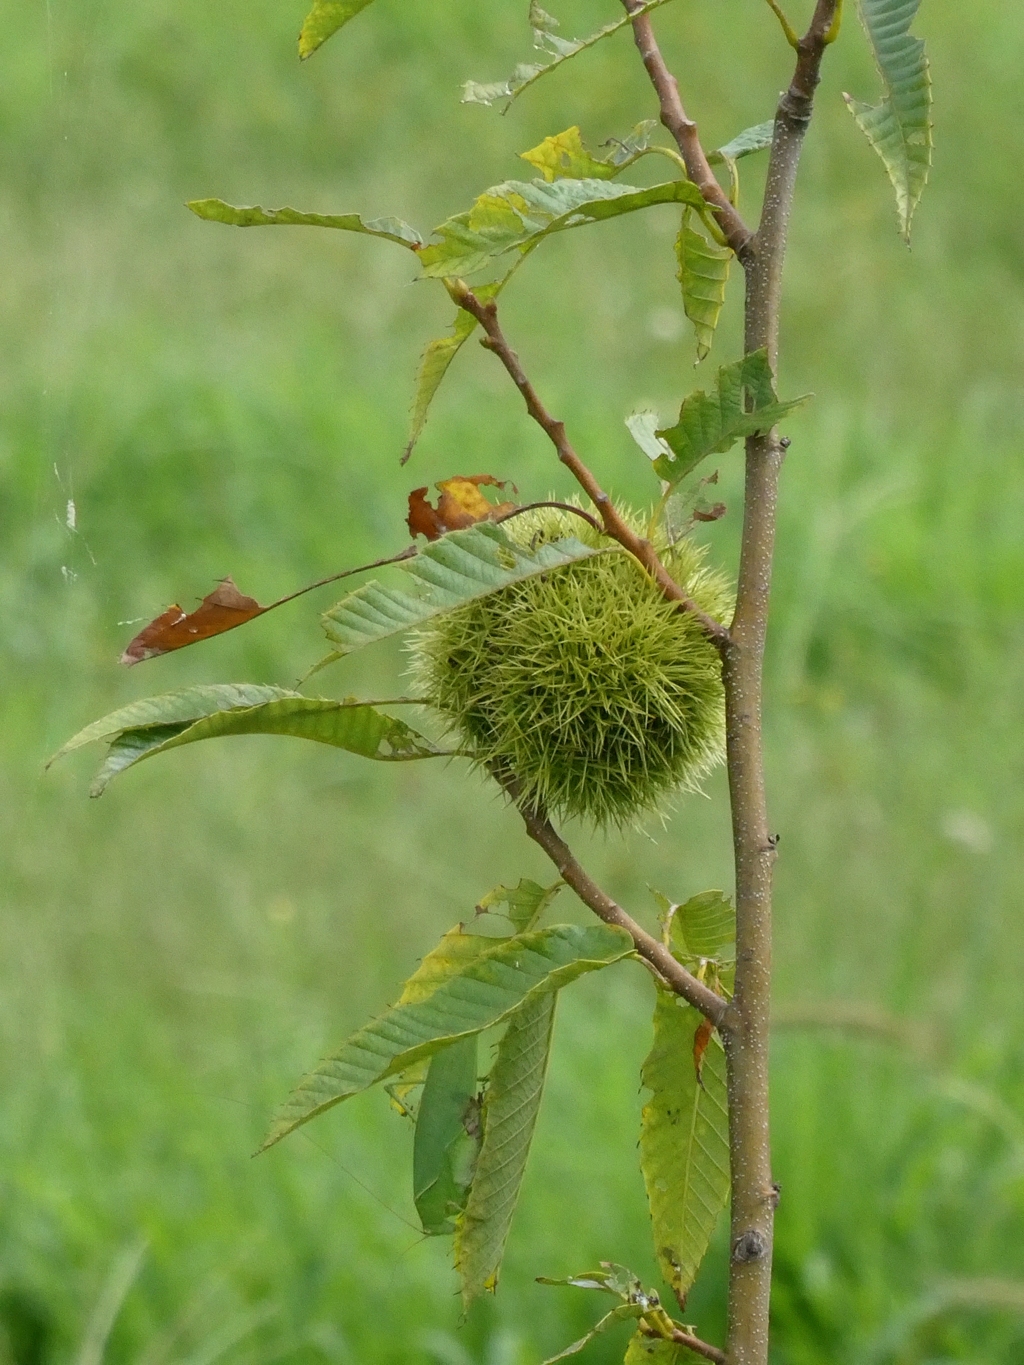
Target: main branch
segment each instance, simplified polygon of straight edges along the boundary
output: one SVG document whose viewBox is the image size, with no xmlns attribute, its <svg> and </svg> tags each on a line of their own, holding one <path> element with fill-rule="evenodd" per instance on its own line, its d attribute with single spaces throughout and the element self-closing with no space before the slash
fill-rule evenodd
<svg viewBox="0 0 1024 1365">
<path fill-rule="evenodd" d="M 771 965 L 771 887 L 776 841 L 769 832 L 765 792 L 761 725 L 764 652 L 775 536 L 778 480 L 784 449 L 775 430 L 747 441 L 744 517 L 735 615 L 722 651 L 726 700 L 728 763 L 736 872 L 737 958 L 735 992 L 719 1027 L 727 1055 L 732 1188 L 728 1347 L 728 1365 L 767 1365 L 774 1209 L 779 1195 L 771 1174 L 768 1072 Z M 794 75 L 777 108 L 761 222 L 752 236 L 718 184 L 655 39 L 650 14 L 633 18 L 634 38 L 660 103 L 662 122 L 674 135 L 690 176 L 710 205 L 746 272 L 745 349 L 749 353 L 766 347 L 773 369 L 777 366 L 782 273 L 799 159 L 826 48 L 837 34 L 842 0 L 818 0 L 810 26 L 803 38 L 785 34 L 798 53 Z M 622 0 L 627 12 L 634 13 L 640 0 Z"/>
<path fill-rule="evenodd" d="M 774 1219 L 777 1191 L 772 1179 L 769 1125 L 769 1044 L 772 944 L 772 877 L 776 840 L 770 835 L 765 792 L 762 729 L 763 662 L 775 537 L 779 473 L 785 451 L 776 431 L 747 441 L 744 514 L 735 614 L 722 664 L 726 698 L 728 764 L 736 870 L 737 962 L 734 996 L 720 1030 L 727 1054 L 732 1182 L 728 1354 L 730 1365 L 766 1365 Z M 746 267 L 745 347 L 748 353 L 766 347 L 773 369 L 777 366 L 782 274 L 798 165 L 825 49 L 835 36 L 839 0 L 818 0 L 809 30 L 798 42 L 795 74 L 777 109 L 761 220 Z"/>
<path fill-rule="evenodd" d="M 451 281 L 448 288 L 455 302 L 479 321 L 485 333 L 483 344 L 499 358 L 524 399 L 529 414 L 542 428 L 553 444 L 561 461 L 570 471 L 597 508 L 606 534 L 634 556 L 649 573 L 666 599 L 678 603 L 680 607 L 694 616 L 705 632 L 721 651 L 727 643 L 729 636 L 727 628 L 701 609 L 667 571 L 650 540 L 635 533 L 616 509 L 610 498 L 568 440 L 564 423 L 554 418 L 546 409 L 524 371 L 517 355 L 506 339 L 499 324 L 496 300 L 483 302 L 461 281 Z"/>
</svg>

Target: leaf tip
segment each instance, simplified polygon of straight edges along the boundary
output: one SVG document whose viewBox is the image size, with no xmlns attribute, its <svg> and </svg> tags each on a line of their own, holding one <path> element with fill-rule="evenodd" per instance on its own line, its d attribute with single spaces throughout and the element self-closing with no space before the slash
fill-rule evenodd
<svg viewBox="0 0 1024 1365">
<path fill-rule="evenodd" d="M 279 1143 L 291 1130 L 290 1126 L 284 1124 L 279 1120 L 275 1120 L 271 1126 L 257 1148 L 251 1154 L 252 1158 L 258 1157 Z"/>
<path fill-rule="evenodd" d="M 209 198 L 185 201 L 185 207 L 196 216 L 205 220 L 210 220 L 213 216 L 212 210 L 214 206 L 218 205 L 220 201 Z"/>
</svg>

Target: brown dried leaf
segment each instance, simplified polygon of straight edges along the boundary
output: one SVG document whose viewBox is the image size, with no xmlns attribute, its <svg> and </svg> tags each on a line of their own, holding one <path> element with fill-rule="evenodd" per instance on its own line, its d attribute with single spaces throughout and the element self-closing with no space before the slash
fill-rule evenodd
<svg viewBox="0 0 1024 1365">
<path fill-rule="evenodd" d="M 704 1089 L 704 1084 L 702 1074 L 704 1056 L 714 1031 L 714 1024 L 709 1020 L 704 1018 L 695 1033 L 694 1040 L 693 1055 L 696 1077 L 699 1085 Z"/>
<path fill-rule="evenodd" d="M 427 499 L 428 488 L 424 486 L 410 493 L 407 523 L 412 536 L 422 535 L 429 541 L 436 540 L 448 532 L 466 528 L 484 520 L 493 520 L 515 509 L 516 504 L 509 502 L 493 505 L 480 491 L 481 485 L 503 489 L 508 485 L 490 475 L 454 476 L 434 484 L 441 495 L 435 508 Z"/>
<path fill-rule="evenodd" d="M 695 521 L 704 522 L 713 522 L 723 517 L 727 511 L 726 503 L 718 502 L 709 506 L 705 503 L 700 503 L 694 508 L 693 517 Z"/>
<path fill-rule="evenodd" d="M 242 594 L 231 578 L 227 577 L 219 582 L 215 590 L 203 599 L 196 611 L 187 613 L 175 603 L 137 634 L 122 654 L 120 662 L 128 666 L 215 636 L 246 623 L 268 610 L 251 597 Z"/>
</svg>

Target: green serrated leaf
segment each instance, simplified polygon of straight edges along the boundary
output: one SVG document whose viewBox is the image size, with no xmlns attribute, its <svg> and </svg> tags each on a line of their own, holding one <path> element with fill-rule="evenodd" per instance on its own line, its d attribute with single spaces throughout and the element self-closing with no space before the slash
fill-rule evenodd
<svg viewBox="0 0 1024 1365">
<path fill-rule="evenodd" d="M 673 453 L 672 460 L 663 456 L 654 461 L 653 468 L 662 480 L 673 486 L 685 477 L 710 454 L 727 452 L 740 438 L 768 431 L 789 413 L 806 403 L 811 395 L 784 402 L 777 401 L 773 377 L 766 350 L 760 349 L 719 370 L 716 388 L 709 393 L 697 390 L 684 400 L 676 426 L 658 431 L 656 435 L 665 440 Z M 749 411 L 745 402 L 749 396 L 751 406 Z"/>
<path fill-rule="evenodd" d="M 341 1048 L 301 1081 L 277 1116 L 260 1151 L 272 1145 L 303 1124 L 355 1094 L 404 1070 L 460 1038 L 476 1034 L 507 1020 L 513 1012 L 543 994 L 557 990 L 583 974 L 605 967 L 630 955 L 633 943 L 623 931 L 604 925 L 582 927 L 565 925 L 507 939 L 464 934 L 458 929 L 448 934 L 408 981 L 397 1004 L 350 1037 Z"/>
<path fill-rule="evenodd" d="M 746 156 L 770 148 L 774 132 L 774 120 L 769 120 L 744 130 L 729 142 L 707 155 L 710 164 L 721 164 L 741 159 Z"/>
<path fill-rule="evenodd" d="M 554 1365 L 558 1362 L 578 1354 L 597 1337 L 623 1321 L 635 1320 L 643 1315 L 643 1306 L 639 1304 L 622 1304 L 613 1309 L 607 1314 L 584 1336 L 554 1356 L 548 1358 L 542 1365 Z"/>
<path fill-rule="evenodd" d="M 107 739 L 111 746 L 89 792 L 94 797 L 101 795 L 114 776 L 145 759 L 197 741 L 233 735 L 281 735 L 316 741 L 376 760 L 401 761 L 440 756 L 442 752 L 402 721 L 385 715 L 366 702 L 305 697 L 282 689 L 239 684 L 199 688 L 153 698 L 121 709 L 83 730 L 64 746 L 56 758 L 93 740 Z"/>
<path fill-rule="evenodd" d="M 476 1296 L 495 1289 L 506 1242 L 518 1198 L 541 1101 L 550 1050 L 556 995 L 550 992 L 528 1002 L 513 1014 L 498 1049 L 484 1103 L 482 1144 L 465 1210 L 457 1222 L 454 1251 L 456 1268 L 460 1276 L 464 1307 L 468 1307 Z"/>
<path fill-rule="evenodd" d="M 509 104 L 540 78 L 559 68 L 563 63 L 629 25 L 633 18 L 658 8 L 670 0 L 649 0 L 630 15 L 605 26 L 587 38 L 575 40 L 568 40 L 557 37 L 557 21 L 539 7 L 531 4 L 530 19 L 535 46 L 551 59 L 541 63 L 519 63 L 508 80 L 489 83 L 470 81 L 464 82 L 462 98 L 463 102 L 491 105 L 505 99 Z"/>
<path fill-rule="evenodd" d="M 469 211 L 453 216 L 434 229 L 439 241 L 425 246 L 418 254 L 425 277 L 469 276 L 491 266 L 494 261 L 510 251 L 524 251 L 554 233 L 602 221 L 654 205 L 670 203 L 687 204 L 702 211 L 707 207 L 698 189 L 689 180 L 675 180 L 643 189 L 606 180 L 592 178 L 504 182 L 480 195 Z"/>
<path fill-rule="evenodd" d="M 736 932 L 736 914 L 730 899 L 717 889 L 697 894 L 684 903 L 670 906 L 668 916 L 671 926 L 671 947 L 675 956 L 688 963 L 702 959 L 728 961 L 734 957 Z"/>
<path fill-rule="evenodd" d="M 530 879 L 522 879 L 514 888 L 501 885 L 494 888 L 481 899 L 476 908 L 478 912 L 493 911 L 495 907 L 505 905 L 508 909 L 508 916 L 517 933 L 527 932 L 535 927 L 540 917 L 554 899 L 564 884 L 561 879 L 546 889 Z"/>
<path fill-rule="evenodd" d="M 617 1297 L 628 1298 L 628 1294 L 622 1293 L 613 1286 L 614 1274 L 603 1269 L 598 1271 L 591 1271 L 564 1278 L 537 1277 L 537 1282 L 546 1286 L 561 1287 L 571 1287 L 607 1293 Z M 632 1276 L 632 1272 L 628 1272 L 639 1290 L 641 1283 L 637 1278 Z"/>
<path fill-rule="evenodd" d="M 645 1296 L 641 1280 L 629 1267 L 611 1262 L 601 1262 L 604 1279 L 604 1286 L 608 1292 L 612 1292 L 627 1300 L 639 1302 L 649 1302 L 650 1295 Z"/>
<path fill-rule="evenodd" d="M 413 1162 L 413 1198 L 424 1232 L 429 1235 L 446 1235 L 455 1231 L 455 1216 L 464 1209 L 480 1147 L 480 1114 L 478 1096 L 478 1039 L 475 1034 L 439 1051 L 430 1059 L 416 1120 Z"/>
<path fill-rule="evenodd" d="M 689 225 L 689 210 L 685 210 L 675 248 L 678 265 L 678 278 L 682 287 L 684 311 L 693 324 L 697 342 L 697 363 L 703 360 L 710 350 L 724 301 L 733 252 L 710 241 Z"/>
<path fill-rule="evenodd" d="M 679 1365 L 684 1361 L 695 1361 L 699 1358 L 685 1348 L 668 1340 L 650 1337 L 638 1331 L 630 1341 L 624 1360 L 624 1365 Z"/>
<path fill-rule="evenodd" d="M 430 406 L 453 360 L 478 325 L 475 317 L 461 307 L 457 313 L 451 334 L 431 341 L 426 347 L 420 363 L 411 418 L 410 435 L 401 463 L 407 462 L 425 426 Z M 506 282 L 507 278 L 497 283 L 477 286 L 473 292 L 482 303 L 497 297 Z"/>
<path fill-rule="evenodd" d="M 100 797 L 114 777 L 136 763 L 170 746 L 190 727 L 186 725 L 167 725 L 148 728 L 144 730 L 128 731 L 111 742 L 104 760 L 90 785 L 89 794 L 92 798 Z"/>
<path fill-rule="evenodd" d="M 549 1286 L 572 1287 L 608 1293 L 630 1302 L 649 1301 L 649 1296 L 644 1295 L 642 1282 L 629 1267 L 610 1262 L 601 1262 L 601 1269 L 559 1279 L 537 1276 L 537 1282 Z"/>
<path fill-rule="evenodd" d="M 370 4 L 373 0 L 314 0 L 313 7 L 305 19 L 299 38 L 299 58 L 305 60 L 336 32 Z"/>
<path fill-rule="evenodd" d="M 912 218 L 929 176 L 933 142 L 931 114 L 932 97 L 930 72 L 923 41 L 910 36 L 909 30 L 921 0 L 858 0 L 859 12 L 879 70 L 885 92 L 882 100 L 874 107 L 843 95 L 856 121 L 883 162 L 895 192 L 901 234 L 909 244 Z"/>
<path fill-rule="evenodd" d="M 129 704 L 86 726 L 62 746 L 47 762 L 47 768 L 70 752 L 94 742 L 108 741 L 128 730 L 192 722 L 218 711 L 250 707 L 299 694 L 273 686 L 246 684 L 225 684 L 212 686 L 202 686 L 146 698 Z"/>
<path fill-rule="evenodd" d="M 265 210 L 260 206 L 233 206 L 216 198 L 191 201 L 185 205 L 197 216 L 205 220 L 240 227 L 265 226 L 313 226 L 352 232 L 390 240 L 417 252 L 424 241 L 416 230 L 402 220 L 392 217 L 367 220 L 355 213 L 336 215 L 300 212 L 289 207 Z"/>
<path fill-rule="evenodd" d="M 653 1044 L 642 1070 L 642 1084 L 652 1092 L 642 1111 L 640 1145 L 641 1165 L 649 1202 L 656 1251 L 664 1277 L 678 1296 L 685 1295 L 692 1285 L 729 1193 L 729 1155 L 725 1055 L 716 1034 L 711 1038 L 703 1058 L 702 1085 L 698 1081 L 693 1056 L 694 1038 L 704 1016 L 669 992 L 659 991 L 655 1007 Z"/>
<path fill-rule="evenodd" d="M 499 525 L 483 523 L 465 530 L 453 532 L 426 546 L 400 569 L 409 588 L 384 588 L 372 580 L 344 598 L 323 616 L 325 632 L 340 647 L 323 662 L 330 662 L 366 645 L 395 634 L 526 578 L 590 558 L 595 554 L 617 552 L 591 548 L 572 537 L 546 543 L 530 550 L 516 544 Z"/>
</svg>

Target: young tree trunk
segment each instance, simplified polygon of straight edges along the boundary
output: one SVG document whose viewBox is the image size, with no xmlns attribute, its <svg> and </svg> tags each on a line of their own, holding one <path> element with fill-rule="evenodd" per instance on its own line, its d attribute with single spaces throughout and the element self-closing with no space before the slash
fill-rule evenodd
<svg viewBox="0 0 1024 1365">
<path fill-rule="evenodd" d="M 779 1193 L 772 1179 L 770 1140 L 769 1061 L 772 942 L 772 872 L 776 851 L 767 816 L 762 741 L 763 659 L 768 616 L 780 470 L 787 444 L 774 432 L 747 440 L 744 516 L 735 616 L 722 657 L 726 697 L 728 760 L 736 879 L 737 961 L 734 997 L 719 1027 L 727 1052 L 732 1180 L 728 1352 L 730 1365 L 767 1365 L 769 1321 L 774 1213 Z M 833 37 L 841 0 L 818 0 L 811 27 L 798 45 L 796 74 L 778 106 L 761 222 L 746 259 L 745 349 L 749 353 L 766 347 L 773 371 L 777 370 L 782 270 L 798 164 L 825 49 Z"/>
</svg>

